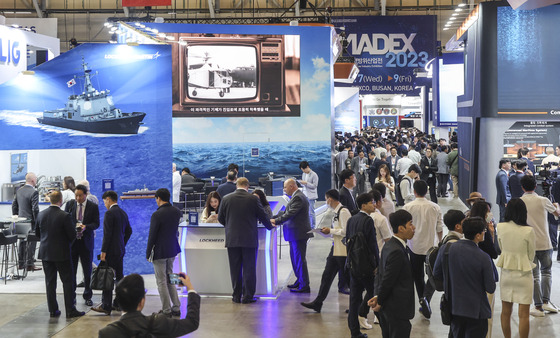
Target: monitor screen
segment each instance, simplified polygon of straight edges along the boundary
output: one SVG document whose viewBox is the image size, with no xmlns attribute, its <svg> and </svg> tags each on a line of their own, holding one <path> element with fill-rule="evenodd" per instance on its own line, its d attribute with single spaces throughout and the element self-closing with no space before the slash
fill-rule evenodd
<svg viewBox="0 0 560 338">
<path fill-rule="evenodd" d="M 185 88 L 187 97 L 191 99 L 210 99 L 215 100 L 252 99 L 257 96 L 257 49 L 253 46 L 225 45 L 194 45 L 185 48 L 186 56 L 186 71 L 184 75 L 188 84 Z"/>
</svg>

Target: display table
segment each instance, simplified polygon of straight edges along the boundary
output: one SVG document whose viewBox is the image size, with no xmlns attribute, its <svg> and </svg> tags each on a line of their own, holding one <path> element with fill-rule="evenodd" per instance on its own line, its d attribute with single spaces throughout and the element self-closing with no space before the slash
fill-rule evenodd
<svg viewBox="0 0 560 338">
<path fill-rule="evenodd" d="M 205 223 L 200 225 L 180 227 L 180 242 L 182 251 L 180 255 L 181 270 L 187 273 L 198 293 L 206 295 L 232 295 L 232 289 L 227 251 L 225 247 L 225 228 L 220 224 Z M 275 297 L 278 290 L 277 255 L 277 236 L 276 229 L 268 230 L 263 226 L 258 226 L 258 233 L 259 244 L 257 258 L 257 273 L 256 296 Z"/>
</svg>

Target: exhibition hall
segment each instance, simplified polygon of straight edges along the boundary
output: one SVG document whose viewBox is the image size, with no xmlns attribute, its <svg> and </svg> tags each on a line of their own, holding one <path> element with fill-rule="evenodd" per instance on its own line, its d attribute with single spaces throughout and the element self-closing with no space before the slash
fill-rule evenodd
<svg viewBox="0 0 560 338">
<path fill-rule="evenodd" d="M 559 331 L 560 273 L 559 235 L 560 199 L 560 45 L 555 38 L 559 34 L 560 0 L 481 1 L 477 0 L 203 1 L 190 0 L 0 1 L 0 337 L 532 337 L 553 336 Z"/>
</svg>

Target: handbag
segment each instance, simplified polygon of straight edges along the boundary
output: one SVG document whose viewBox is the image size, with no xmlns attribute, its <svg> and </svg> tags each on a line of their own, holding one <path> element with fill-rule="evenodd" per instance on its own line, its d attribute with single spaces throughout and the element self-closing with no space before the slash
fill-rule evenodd
<svg viewBox="0 0 560 338">
<path fill-rule="evenodd" d="M 96 290 L 113 290 L 114 287 L 115 275 L 113 268 L 109 267 L 105 261 L 101 261 L 97 267 L 93 269 L 91 279 L 91 284 L 90 282 L 91 289 Z"/>
</svg>

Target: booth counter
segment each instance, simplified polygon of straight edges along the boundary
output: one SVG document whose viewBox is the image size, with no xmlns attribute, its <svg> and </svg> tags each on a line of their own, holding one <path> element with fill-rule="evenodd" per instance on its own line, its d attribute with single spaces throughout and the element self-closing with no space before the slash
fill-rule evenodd
<svg viewBox="0 0 560 338">
<path fill-rule="evenodd" d="M 221 224 L 205 223 L 200 225 L 184 226 L 180 228 L 180 242 L 182 250 L 180 257 L 181 270 L 187 273 L 195 286 L 198 293 L 209 295 L 232 295 L 232 290 L 227 249 L 225 245 L 225 229 Z M 277 235 L 276 228 L 268 231 L 264 226 L 258 225 L 258 240 L 256 296 L 275 297 L 278 290 L 277 245 Z"/>
</svg>

